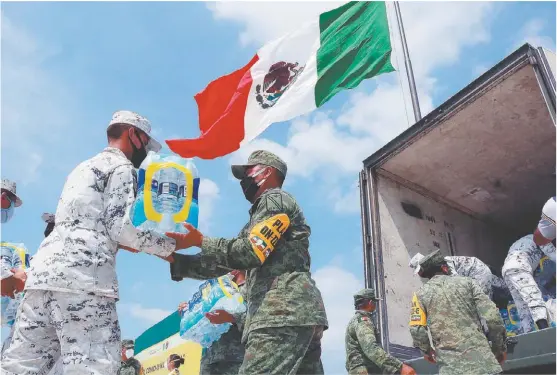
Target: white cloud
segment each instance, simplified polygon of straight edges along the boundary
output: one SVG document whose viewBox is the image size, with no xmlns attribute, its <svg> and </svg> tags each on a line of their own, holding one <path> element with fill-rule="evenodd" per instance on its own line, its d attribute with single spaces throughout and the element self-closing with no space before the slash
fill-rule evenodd
<svg viewBox="0 0 557 375">
<path fill-rule="evenodd" d="M 548 35 L 544 35 L 543 30 L 547 21 L 539 18 L 534 18 L 527 22 L 519 31 L 517 41 L 513 49 L 516 48 L 525 43 L 530 43 L 534 47 L 543 47 L 552 51 L 556 50 L 555 40 L 552 36 Z"/>
<path fill-rule="evenodd" d="M 199 194 L 200 205 L 199 222 L 199 228 L 202 233 L 210 233 L 211 221 L 216 201 L 220 198 L 220 191 L 218 185 L 213 181 L 209 179 L 201 179 L 200 183 Z"/>
<path fill-rule="evenodd" d="M 257 139 L 234 154 L 230 159 L 231 163 L 245 161 L 252 149 L 263 148 L 276 153 L 289 163 L 289 175 L 310 179 L 316 178 L 327 183 L 328 195 L 340 199 L 334 208 L 338 212 L 358 212 L 357 191 L 353 185 L 348 194 L 342 194 L 338 184 L 340 180 L 361 170 L 363 160 L 414 122 L 412 108 L 403 67 L 402 52 L 397 29 L 392 29 L 394 64 L 401 66 L 402 73 L 395 75 L 383 76 L 376 78 L 377 88 L 370 93 L 359 89 L 353 91 L 341 113 L 329 113 L 317 112 L 309 116 L 300 117 L 291 122 L 286 143 L 282 145 L 264 138 Z M 453 64 L 461 58 L 464 49 L 490 40 L 489 25 L 497 9 L 492 3 L 470 2 L 408 2 L 400 3 L 423 116 L 433 109 L 433 99 L 437 85 L 433 72 L 437 68 Z M 258 47 L 263 43 L 277 37 L 323 11 L 338 6 L 332 3 L 304 3 L 301 7 L 293 3 L 220 3 L 208 5 L 216 19 L 236 22 L 243 28 L 239 38 L 244 45 L 249 43 Z M 396 20 L 389 3 L 388 12 L 390 21 Z M 299 9 L 301 13 L 293 16 Z"/>
<path fill-rule="evenodd" d="M 3 162 L 3 175 L 24 185 L 36 181 L 40 176 L 43 164 L 50 164 L 51 152 L 47 152 L 54 143 L 61 140 L 67 127 L 71 124 L 72 110 L 75 106 L 75 99 L 61 78 L 49 74 L 43 66 L 60 51 L 57 47 L 41 40 L 15 24 L 1 11 L 2 78 L 1 89 L 2 154 L 5 159 L 9 155 L 10 162 Z"/>
<path fill-rule="evenodd" d="M 346 327 L 349 321 L 354 314 L 353 294 L 363 287 L 364 283 L 353 274 L 335 265 L 329 265 L 316 271 L 313 276 L 322 295 L 326 310 L 329 324 L 329 328 L 324 334 L 322 342 L 322 359 L 327 373 L 344 373 L 345 349 L 344 343 Z"/>
<path fill-rule="evenodd" d="M 137 303 L 130 303 L 128 304 L 122 303 L 118 306 L 123 310 L 125 316 L 130 316 L 141 320 L 151 325 L 157 323 L 172 313 L 174 311 L 170 311 L 156 308 L 147 308 Z"/>
</svg>

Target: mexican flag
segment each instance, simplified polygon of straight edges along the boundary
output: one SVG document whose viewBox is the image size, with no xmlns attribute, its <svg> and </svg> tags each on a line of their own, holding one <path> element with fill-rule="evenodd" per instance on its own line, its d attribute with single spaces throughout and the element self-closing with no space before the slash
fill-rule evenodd
<svg viewBox="0 0 557 375">
<path fill-rule="evenodd" d="M 196 139 L 166 140 L 170 149 L 183 157 L 197 157 L 209 160 L 236 151 L 241 145 L 251 141 L 273 123 L 286 121 L 320 107 L 341 90 L 355 88 L 362 80 L 395 70 L 390 63 L 391 48 L 385 2 L 355 1 L 320 15 L 318 19 L 262 47 L 246 66 L 236 71 L 213 81 L 201 92 L 195 95 L 199 113 L 199 125 L 201 136 Z"/>
</svg>

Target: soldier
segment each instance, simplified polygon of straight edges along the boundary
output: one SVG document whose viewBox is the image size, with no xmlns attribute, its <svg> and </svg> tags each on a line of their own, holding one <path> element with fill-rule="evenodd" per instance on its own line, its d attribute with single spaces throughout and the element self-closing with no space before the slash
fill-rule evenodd
<svg viewBox="0 0 557 375">
<path fill-rule="evenodd" d="M 217 310 L 211 313 L 205 315 L 212 324 L 232 323 L 232 327 L 208 348 L 204 348 L 202 354 L 200 370 L 200 375 L 237 375 L 244 358 L 245 351 L 244 346 L 241 342 L 242 332 L 243 326 L 245 322 L 245 313 L 233 315 L 223 310 Z M 234 282 L 238 285 L 243 296 L 245 297 L 245 271 L 233 270 L 229 275 Z M 187 309 L 189 304 L 182 302 L 177 310 L 182 311 Z"/>
<path fill-rule="evenodd" d="M 14 298 L 14 294 L 22 291 L 26 281 L 26 273 L 20 268 L 21 262 L 19 256 L 12 252 L 3 250 L 0 263 L 1 295 Z M 15 207 L 20 207 L 23 201 L 17 196 L 16 183 L 6 179 L 1 179 L 1 223 L 4 224 L 11 220 L 14 213 Z"/>
<path fill-rule="evenodd" d="M 547 201 L 542 209 L 542 213 L 541 218 L 536 229 L 534 233 L 534 240 L 537 246 L 542 246 L 551 242 L 555 240 L 556 236 L 556 226 L 555 222 L 556 212 L 556 197 L 552 197 Z"/>
<path fill-rule="evenodd" d="M 43 220 L 47 225 L 44 232 L 44 236 L 47 237 L 53 231 L 55 224 L 55 218 L 54 214 L 48 213 L 43 213 L 41 217 Z"/>
<path fill-rule="evenodd" d="M 533 275 L 542 258 L 547 255 L 551 261 L 555 262 L 556 256 L 555 251 L 555 247 L 552 243 L 548 243 L 540 247 L 535 244 L 533 235 L 528 235 L 523 237 L 511 245 L 510 249 L 504 263 L 502 271 L 504 279 L 508 287 L 517 308 L 520 318 L 521 323 L 520 332 L 525 333 L 533 331 L 536 327 L 540 329 L 548 328 L 548 312 L 540 289 L 535 280 Z"/>
<path fill-rule="evenodd" d="M 136 194 L 136 174 L 134 167 L 138 168 L 149 150 L 159 151 L 161 145 L 150 136 L 151 125 L 147 119 L 130 111 L 119 111 L 114 114 L 107 128 L 108 147 L 95 156 L 77 166 L 67 178 L 56 212 L 54 230 L 40 245 L 29 271 L 24 296 L 18 311 L 11 346 L 3 353 L 2 363 L 4 374 L 35 373 L 52 368 L 57 359 L 61 357 L 65 374 L 115 374 L 120 364 L 120 329 L 117 317 L 118 284 L 115 267 L 115 259 L 118 248 L 134 249 L 165 257 L 177 249 L 174 240 L 149 231 L 139 230 L 132 225 L 129 213 Z"/>
<path fill-rule="evenodd" d="M 347 326 L 345 338 L 346 352 L 346 368 L 349 374 L 360 375 L 374 374 L 378 373 L 385 374 L 394 374 L 411 375 L 416 374 L 413 368 L 403 363 L 398 359 L 387 354 L 377 342 L 378 332 L 374 323 L 374 318 L 377 298 L 373 289 L 364 289 L 354 295 L 354 301 L 356 313 Z"/>
<path fill-rule="evenodd" d="M 301 209 L 293 197 L 281 189 L 287 170 L 286 164 L 277 156 L 267 151 L 255 151 L 250 155 L 247 165 L 232 165 L 233 175 L 239 180 L 246 199 L 252 204 L 249 221 L 235 238 L 230 239 L 207 237 L 186 223 L 189 234 L 166 234 L 175 239 L 180 247 L 201 247 L 201 253 L 197 259 L 176 253 L 171 259 L 171 275 L 174 280 L 198 274 L 201 267 L 211 272 L 223 274 L 233 269 L 247 270 L 246 288 L 248 309 L 242 339 L 246 351 L 239 374 L 275 373 L 280 374 L 322 374 L 321 351 L 321 340 L 327 321 L 321 294 L 311 276 L 309 246 L 310 228 L 307 224 Z"/>
<path fill-rule="evenodd" d="M 447 275 L 443 270 L 445 262 L 443 255 L 438 250 L 424 257 L 420 262 L 419 276 L 430 280 L 413 295 L 410 319 L 410 331 L 415 347 L 420 348 L 429 362 L 437 362 L 440 374 L 494 374 L 503 372 L 501 366 L 506 358 L 506 330 L 499 312 L 494 304 L 473 280 L 467 277 Z M 488 327 L 487 338 L 482 329 L 482 318 Z"/>
<path fill-rule="evenodd" d="M 120 367 L 118 370 L 117 375 L 143 375 L 144 373 L 143 367 L 139 361 L 133 357 L 134 355 L 134 344 L 133 340 L 122 340 L 122 349 L 121 354 L 122 358 Z"/>
<path fill-rule="evenodd" d="M 479 259 L 475 257 L 461 256 L 444 256 L 448 270 L 448 275 L 455 275 L 472 278 L 477 282 L 486 295 L 487 294 L 492 301 L 493 299 L 493 288 L 505 291 L 507 290 L 506 284 L 503 280 L 492 273 L 489 267 Z M 414 269 L 414 274 L 418 274 L 419 270 L 419 262 L 424 257 L 421 253 L 417 253 L 410 261 L 409 266 Z"/>
</svg>

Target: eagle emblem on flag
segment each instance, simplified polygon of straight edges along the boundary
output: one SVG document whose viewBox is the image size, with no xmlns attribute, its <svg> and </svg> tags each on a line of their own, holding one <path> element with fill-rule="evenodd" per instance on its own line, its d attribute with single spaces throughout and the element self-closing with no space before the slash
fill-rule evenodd
<svg viewBox="0 0 557 375">
<path fill-rule="evenodd" d="M 258 84 L 255 86 L 256 96 L 256 100 L 263 109 L 269 108 L 276 104 L 276 103 L 287 89 L 292 85 L 303 71 L 304 67 L 299 67 L 299 63 L 289 63 L 282 61 L 275 63 L 270 67 L 263 80 L 263 84 Z"/>
</svg>

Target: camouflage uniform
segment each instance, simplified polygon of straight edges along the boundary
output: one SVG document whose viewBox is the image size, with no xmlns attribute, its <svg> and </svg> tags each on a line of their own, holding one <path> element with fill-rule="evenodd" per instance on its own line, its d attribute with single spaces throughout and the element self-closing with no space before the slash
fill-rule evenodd
<svg viewBox="0 0 557 375">
<path fill-rule="evenodd" d="M 492 273 L 488 266 L 479 259 L 475 257 L 459 256 L 446 256 L 445 259 L 450 269 L 452 274 L 472 278 L 478 283 L 484 293 L 488 295 L 490 299 L 493 299 L 493 287 L 502 289 L 506 289 L 506 286 L 503 280 Z"/>
<path fill-rule="evenodd" d="M 363 375 L 380 373 L 385 374 L 392 374 L 399 373 L 403 364 L 400 360 L 387 354 L 378 343 L 379 333 L 376 328 L 374 322 L 374 314 L 365 311 L 357 310 L 354 317 L 350 321 L 346 330 L 345 340 L 346 352 L 346 369 L 349 374 Z M 364 298 L 376 300 L 375 294 L 372 289 L 365 289 L 354 296 L 357 303 L 359 299 Z"/>
<path fill-rule="evenodd" d="M 490 374 L 499 373 L 503 370 L 495 357 L 506 351 L 506 330 L 498 310 L 481 290 L 477 283 L 466 277 L 441 275 L 435 275 L 415 293 L 413 298 L 410 325 L 410 332 L 414 341 L 414 346 L 419 348 L 426 354 L 434 351 L 440 374 Z M 443 257 L 438 250 L 422 259 L 420 266 L 425 270 L 444 261 Z M 483 331 L 481 319 L 485 320 L 489 332 L 487 338 Z M 428 329 L 431 335 L 432 342 L 430 342 L 428 335 Z M 492 344 L 491 348 L 488 339 Z"/>
<path fill-rule="evenodd" d="M 533 235 L 527 235 L 518 240 L 511 246 L 502 270 L 503 276 L 517 308 L 520 317 L 521 325 L 520 332 L 524 333 L 532 331 L 536 328 L 534 324 L 537 320 L 544 319 L 548 319 L 548 312 L 539 287 L 534 279 L 533 274 L 543 256 L 546 255 L 555 263 L 555 248 L 552 243 L 539 247 L 534 243 Z"/>
<path fill-rule="evenodd" d="M 102 152 L 77 166 L 67 179 L 56 212 L 54 230 L 43 241 L 33 259 L 26 284 L 26 291 L 16 321 L 11 347 L 4 353 L 2 361 L 3 369 L 7 373 L 18 374 L 41 371 L 52 366 L 61 355 L 65 374 L 115 374 L 120 362 L 120 330 L 116 312 L 116 302 L 118 298 L 118 286 L 115 265 L 115 259 L 119 244 L 161 256 L 169 256 L 175 249 L 175 241 L 148 231 L 140 231 L 133 226 L 129 217 L 129 210 L 135 198 L 136 188 L 136 175 L 132 164 L 119 149 L 108 147 Z"/>
<path fill-rule="evenodd" d="M 555 223 L 556 211 L 556 197 L 551 197 L 545 204 L 542 210 L 542 215 L 538 225 L 538 229 L 543 236 L 547 239 L 553 241 L 556 237 L 556 227 Z"/>
<path fill-rule="evenodd" d="M 245 313 L 235 315 L 236 322 L 227 332 L 223 334 L 219 340 L 215 342 L 208 348 L 204 350 L 201 361 L 201 365 L 200 375 L 237 375 L 243 360 L 245 352 L 244 346 L 241 342 L 242 332 L 243 326 L 245 322 Z M 241 292 L 245 297 L 245 284 L 239 287 Z"/>
<path fill-rule="evenodd" d="M 117 375 L 143 375 L 144 373 L 143 367 L 139 361 L 133 357 L 131 357 L 124 361 L 121 361 L 120 367 L 117 372 Z M 134 344 L 132 340 L 123 340 L 122 345 L 122 349 L 134 349 Z"/>
<path fill-rule="evenodd" d="M 208 271 L 222 274 L 234 269 L 248 270 L 246 284 L 248 309 L 242 338 L 246 351 L 240 374 L 274 373 L 278 374 L 293 373 L 315 374 L 324 373 L 320 359 L 322 334 L 328 323 L 321 295 L 310 273 L 309 235 L 310 231 L 301 209 L 293 197 L 279 188 L 266 190 L 256 201 L 250 209 L 250 219 L 236 238 L 231 239 L 204 237 L 200 255 L 195 264 L 187 261 L 192 259 L 177 254 L 171 268 L 172 278 L 191 277 Z M 266 151 L 254 151 L 248 161 L 249 166 L 260 164 L 273 167 L 286 176 L 286 164 L 276 156 Z M 233 174 L 240 179 L 244 176 L 246 166 L 232 166 Z M 206 271 L 200 271 L 199 267 L 208 267 Z"/>
</svg>

